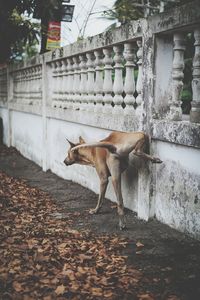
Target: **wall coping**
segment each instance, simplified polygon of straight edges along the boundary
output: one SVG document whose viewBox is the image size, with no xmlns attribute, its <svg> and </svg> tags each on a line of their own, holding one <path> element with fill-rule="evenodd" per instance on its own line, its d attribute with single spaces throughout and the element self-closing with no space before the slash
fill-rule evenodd
<svg viewBox="0 0 200 300">
<path fill-rule="evenodd" d="M 191 147 L 200 148 L 200 124 L 192 123 L 188 121 L 179 121 L 159 120 L 153 120 L 152 123 L 151 129 L 151 133 L 152 139 L 157 140 L 173 143 L 177 144 Z"/>
</svg>

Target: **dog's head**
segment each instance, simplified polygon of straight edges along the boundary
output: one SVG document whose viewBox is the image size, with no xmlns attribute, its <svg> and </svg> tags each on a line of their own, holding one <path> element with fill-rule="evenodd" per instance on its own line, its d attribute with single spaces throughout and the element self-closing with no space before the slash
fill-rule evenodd
<svg viewBox="0 0 200 300">
<path fill-rule="evenodd" d="M 74 151 L 72 151 L 73 148 L 77 146 L 85 143 L 84 139 L 81 137 L 79 137 L 79 143 L 75 144 L 70 141 L 67 139 L 68 142 L 70 146 L 68 150 L 67 156 L 64 161 L 64 164 L 67 166 L 69 166 L 76 163 L 81 164 L 87 164 L 87 162 L 84 158 L 83 155 L 80 154 L 78 149 Z"/>
</svg>

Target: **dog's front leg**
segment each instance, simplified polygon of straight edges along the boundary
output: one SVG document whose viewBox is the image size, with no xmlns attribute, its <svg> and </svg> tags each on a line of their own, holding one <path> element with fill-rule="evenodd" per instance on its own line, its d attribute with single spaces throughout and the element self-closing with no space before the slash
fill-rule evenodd
<svg viewBox="0 0 200 300">
<path fill-rule="evenodd" d="M 98 212 L 102 205 L 103 200 L 105 196 L 106 191 L 108 183 L 108 178 L 106 177 L 104 178 L 100 178 L 100 191 L 98 199 L 97 205 L 95 209 L 91 209 L 90 212 L 92 214 L 98 213 Z"/>
</svg>

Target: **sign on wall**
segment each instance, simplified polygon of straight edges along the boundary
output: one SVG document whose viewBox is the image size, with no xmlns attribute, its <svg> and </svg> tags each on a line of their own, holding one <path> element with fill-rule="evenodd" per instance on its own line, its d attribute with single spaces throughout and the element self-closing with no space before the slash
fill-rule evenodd
<svg viewBox="0 0 200 300">
<path fill-rule="evenodd" d="M 61 23 L 59 22 L 49 22 L 48 28 L 47 39 L 47 44 L 46 49 L 48 50 L 52 50 L 56 48 L 60 47 L 60 43 L 61 29 Z"/>
</svg>

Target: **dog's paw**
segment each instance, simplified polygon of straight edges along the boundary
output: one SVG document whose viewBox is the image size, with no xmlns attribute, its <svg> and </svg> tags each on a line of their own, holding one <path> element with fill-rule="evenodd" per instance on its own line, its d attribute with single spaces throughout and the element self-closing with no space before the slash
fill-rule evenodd
<svg viewBox="0 0 200 300">
<path fill-rule="evenodd" d="M 163 161 L 158 158 L 154 157 L 156 158 L 153 158 L 152 162 L 155 163 L 162 163 Z"/>
<path fill-rule="evenodd" d="M 124 230 L 127 229 L 126 224 L 124 218 L 122 219 L 124 220 L 120 219 L 119 222 L 119 228 L 120 230 Z"/>
<path fill-rule="evenodd" d="M 91 209 L 89 210 L 89 214 L 97 214 L 99 209 L 94 208 L 96 209 Z"/>
</svg>

